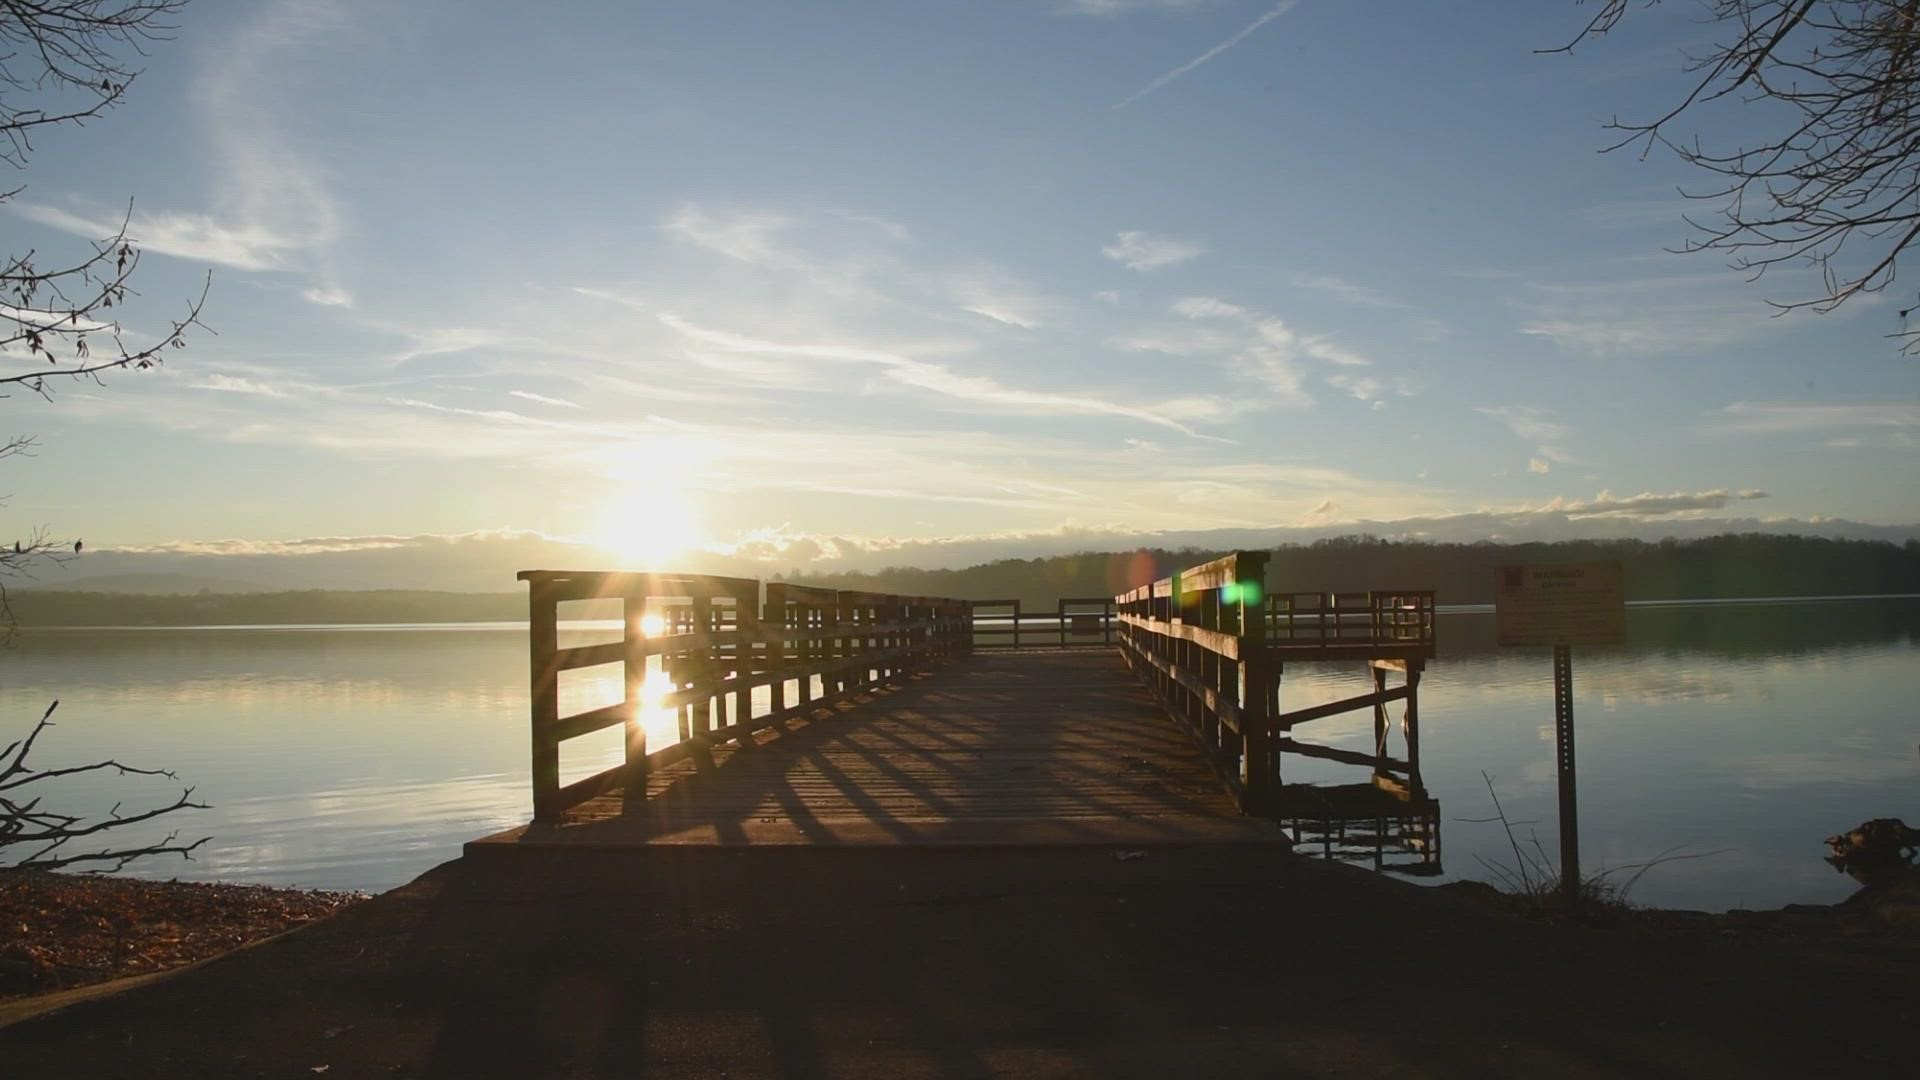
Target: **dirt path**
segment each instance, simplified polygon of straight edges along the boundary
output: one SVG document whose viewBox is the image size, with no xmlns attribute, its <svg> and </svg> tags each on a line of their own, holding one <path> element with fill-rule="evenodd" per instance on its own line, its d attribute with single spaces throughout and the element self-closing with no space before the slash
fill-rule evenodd
<svg viewBox="0 0 1920 1080">
<path fill-rule="evenodd" d="M 10 1080 L 46 1077 L 752 1076 L 923 1077 L 1392 1075 L 1651 1076 L 1874 1074 L 1905 1072 L 1920 1001 L 1910 952 L 1752 944 L 1733 936 L 1554 926 L 1515 918 L 1435 892 L 1270 850 L 1166 848 L 1123 862 L 1107 850 L 723 850 L 693 848 L 606 859 L 558 873 L 525 862 L 455 863 L 320 924 L 157 982 L 0 1029 L 0 1059 Z"/>
</svg>

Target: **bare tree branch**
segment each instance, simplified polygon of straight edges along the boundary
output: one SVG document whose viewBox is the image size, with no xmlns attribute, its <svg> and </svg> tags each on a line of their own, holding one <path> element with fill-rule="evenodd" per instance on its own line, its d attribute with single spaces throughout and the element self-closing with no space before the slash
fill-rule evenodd
<svg viewBox="0 0 1920 1080">
<path fill-rule="evenodd" d="M 26 789 L 48 781 L 111 770 L 118 775 L 156 776 L 177 779 L 171 771 L 130 766 L 111 759 L 79 766 L 45 769 L 32 765 L 28 758 L 43 733 L 54 726 L 52 718 L 59 703 L 55 700 L 27 735 L 0 750 L 0 871 L 24 869 L 55 870 L 86 864 L 89 873 L 111 873 L 137 860 L 163 854 L 177 854 L 187 859 L 207 838 L 180 844 L 177 830 L 158 842 L 117 844 L 110 842 L 91 851 L 68 851 L 67 846 L 188 809 L 206 809 L 208 805 L 193 800 L 194 788 L 184 788 L 175 799 L 124 815 L 118 802 L 100 819 L 89 821 L 81 816 L 43 808 L 39 790 L 27 795 Z"/>
<path fill-rule="evenodd" d="M 1605 152 L 1637 144 L 1643 157 L 1658 145 L 1716 180 L 1684 195 L 1717 204 L 1716 218 L 1688 219 L 1697 232 L 1677 250 L 1728 252 L 1731 266 L 1755 279 L 1789 263 L 1813 269 L 1820 280 L 1820 293 L 1771 303 L 1779 313 L 1803 309 L 1826 313 L 1861 295 L 1879 293 L 1896 283 L 1899 257 L 1920 239 L 1920 0 L 1702 0 L 1711 21 L 1725 28 L 1725 37 L 1689 65 L 1693 85 L 1676 105 L 1649 121 L 1611 121 L 1619 137 Z M 1782 118 L 1771 134 L 1754 143 L 1717 148 L 1671 131 L 1683 115 L 1699 106 L 1729 97 Z M 1567 52 L 1582 41 L 1612 32 L 1629 12 L 1632 0 L 1605 0 L 1584 29 L 1565 45 L 1542 52 Z M 1900 309 L 1901 329 L 1891 335 L 1907 353 L 1920 352 L 1920 329 L 1906 325 L 1915 304 Z"/>
</svg>

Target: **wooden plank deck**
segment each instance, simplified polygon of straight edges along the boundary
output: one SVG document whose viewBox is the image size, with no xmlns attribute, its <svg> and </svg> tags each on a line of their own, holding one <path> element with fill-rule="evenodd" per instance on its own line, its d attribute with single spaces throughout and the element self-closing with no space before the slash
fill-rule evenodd
<svg viewBox="0 0 1920 1080">
<path fill-rule="evenodd" d="M 617 791 L 583 803 L 553 824 L 537 823 L 472 842 L 468 853 L 666 845 L 895 846 L 1086 844 L 1120 846 L 1205 843 L 1285 844 L 1285 834 L 1273 822 L 1240 816 L 1233 799 L 1187 734 L 1159 708 L 1113 650 L 972 655 L 873 695 L 860 703 L 761 733 L 752 747 L 715 746 L 708 761 L 685 761 L 652 774 L 644 802 Z"/>
</svg>

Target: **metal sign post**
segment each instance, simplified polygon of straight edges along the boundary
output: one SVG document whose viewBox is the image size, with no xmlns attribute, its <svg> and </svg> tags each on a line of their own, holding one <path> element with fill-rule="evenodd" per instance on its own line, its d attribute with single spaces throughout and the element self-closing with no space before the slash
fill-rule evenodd
<svg viewBox="0 0 1920 1080">
<path fill-rule="evenodd" d="M 1581 878 L 1579 866 L 1575 747 L 1574 735 L 1571 645 L 1555 644 L 1553 652 L 1555 719 L 1555 739 L 1559 800 L 1560 846 L 1562 869 L 1562 891 L 1570 902 L 1579 895 Z"/>
<path fill-rule="evenodd" d="M 1617 644 L 1624 640 L 1625 611 L 1622 572 L 1619 562 L 1500 566 L 1496 596 L 1497 636 L 1500 646 L 1553 646 L 1553 660 L 1556 764 L 1559 792 L 1560 846 L 1562 889 L 1570 903 L 1578 897 L 1581 880 L 1579 853 L 1571 645 L 1577 644 Z"/>
</svg>

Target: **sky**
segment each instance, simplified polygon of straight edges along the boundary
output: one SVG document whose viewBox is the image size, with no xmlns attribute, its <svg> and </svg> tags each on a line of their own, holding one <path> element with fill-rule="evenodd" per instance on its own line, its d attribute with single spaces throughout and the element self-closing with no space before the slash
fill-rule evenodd
<svg viewBox="0 0 1920 1080">
<path fill-rule="evenodd" d="M 1678 254 L 1702 179 L 1666 154 L 1604 153 L 1607 120 L 1660 113 L 1686 91 L 1685 53 L 1714 39 L 1691 3 L 1637 9 L 1616 34 L 1552 56 L 1591 13 L 1570 4 L 1193 0 L 523 3 L 194 0 L 119 108 L 94 123 L 43 135 L 0 216 L 8 250 L 78 251 L 127 213 L 146 254 L 124 321 L 133 341 L 213 280 L 202 332 L 160 369 L 0 401 L 9 430 L 38 435 L 37 456 L 3 465 L 4 519 L 124 552 L 274 554 L 528 536 L 598 545 L 617 564 L 679 567 L 712 556 L 788 569 L 862 558 L 929 564 L 1202 534 L 1302 536 L 1351 531 L 1445 538 L 1696 534 L 1730 528 L 1920 535 L 1920 363 L 1889 340 L 1906 299 L 1859 297 L 1833 314 L 1776 317 L 1766 301 L 1803 299 L 1812 283 L 1790 271 L 1751 283 L 1716 254 Z M 1766 110 L 1733 103 L 1691 119 L 1717 140 L 1765 128 Z"/>
</svg>

